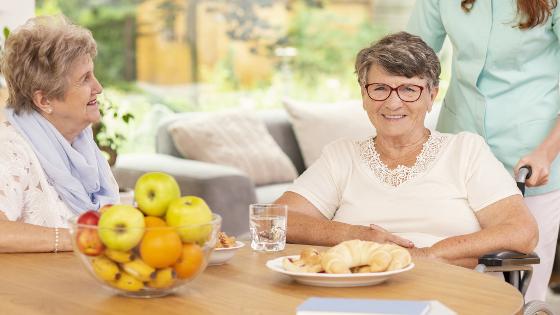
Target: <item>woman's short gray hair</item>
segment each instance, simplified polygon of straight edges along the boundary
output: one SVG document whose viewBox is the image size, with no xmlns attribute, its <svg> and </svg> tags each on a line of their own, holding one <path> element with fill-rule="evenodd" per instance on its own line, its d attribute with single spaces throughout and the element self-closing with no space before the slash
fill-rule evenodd
<svg viewBox="0 0 560 315">
<path fill-rule="evenodd" d="M 61 15 L 36 17 L 29 20 L 23 25 L 10 34 L 5 43 L 4 55 L 1 61 L 1 71 L 6 79 L 9 93 L 7 104 L 18 114 L 22 111 L 28 112 L 34 109 L 33 94 L 40 89 L 49 97 L 56 99 L 62 99 L 68 87 L 69 82 L 67 77 L 70 66 L 78 57 L 89 55 L 93 60 L 97 53 L 96 44 L 90 31 L 72 23 L 65 17 Z"/>
<path fill-rule="evenodd" d="M 355 68 L 360 85 L 363 86 L 368 83 L 367 78 L 368 72 L 373 64 L 379 65 L 390 74 L 404 76 L 408 78 L 419 77 L 428 80 L 428 87 L 437 87 L 439 84 L 439 76 L 441 72 L 441 68 L 439 60 L 433 49 L 428 46 L 420 37 L 404 32 L 400 32 L 383 37 L 383 38 L 377 42 L 362 50 L 357 54 Z"/>
</svg>

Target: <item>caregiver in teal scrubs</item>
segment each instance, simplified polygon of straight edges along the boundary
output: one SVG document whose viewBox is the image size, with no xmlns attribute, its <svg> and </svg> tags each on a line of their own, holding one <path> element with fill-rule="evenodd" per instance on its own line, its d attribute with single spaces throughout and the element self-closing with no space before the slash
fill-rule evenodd
<svg viewBox="0 0 560 315">
<path fill-rule="evenodd" d="M 521 165 L 532 165 L 533 175 L 527 182 L 526 202 L 539 224 L 539 242 L 536 251 L 541 256 L 541 264 L 536 268 L 525 300 L 544 300 L 552 269 L 560 219 L 560 160 L 558 156 L 560 149 L 560 123 L 558 118 L 560 110 L 559 79 L 560 71 L 560 11 L 555 0 L 548 3 L 534 0 L 417 0 L 406 31 L 418 35 L 436 51 L 440 50 L 447 35 L 453 45 L 452 77 L 440 114 L 437 129 L 443 132 L 471 131 L 484 137 L 495 155 L 509 170 L 517 172 Z"/>
</svg>

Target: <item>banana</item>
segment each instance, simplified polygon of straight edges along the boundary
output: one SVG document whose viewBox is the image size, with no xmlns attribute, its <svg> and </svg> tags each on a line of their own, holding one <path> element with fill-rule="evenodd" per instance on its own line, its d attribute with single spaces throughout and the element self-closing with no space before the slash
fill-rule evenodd
<svg viewBox="0 0 560 315">
<path fill-rule="evenodd" d="M 175 281 L 176 274 L 173 268 L 165 268 L 163 269 L 157 270 L 156 272 L 152 274 L 151 278 L 153 278 L 148 282 L 148 286 L 152 287 L 153 288 L 165 288 L 171 286 Z"/>
<path fill-rule="evenodd" d="M 137 258 L 129 262 L 121 264 L 122 269 L 138 280 L 145 282 L 151 280 L 151 275 L 155 272 L 154 268 L 148 265 L 140 259 Z"/>
<path fill-rule="evenodd" d="M 134 258 L 134 254 L 128 251 L 127 252 L 115 250 L 108 248 L 107 248 L 104 253 L 108 258 L 116 262 L 121 263 L 126 263 L 132 261 Z"/>
<path fill-rule="evenodd" d="M 93 257 L 92 262 L 93 270 L 98 277 L 106 281 L 113 281 L 118 279 L 120 272 L 118 266 L 112 261 L 103 256 Z"/>
<path fill-rule="evenodd" d="M 111 282 L 111 285 L 115 287 L 126 291 L 135 292 L 140 290 L 144 288 L 144 284 L 139 280 L 125 272 L 121 273 L 119 278 L 115 281 Z"/>
</svg>

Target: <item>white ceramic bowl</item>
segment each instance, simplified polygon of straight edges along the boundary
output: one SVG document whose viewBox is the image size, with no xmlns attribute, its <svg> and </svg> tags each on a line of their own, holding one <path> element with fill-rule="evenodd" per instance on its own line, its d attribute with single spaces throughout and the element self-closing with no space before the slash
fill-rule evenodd
<svg viewBox="0 0 560 315">
<path fill-rule="evenodd" d="M 214 250 L 211 254 L 209 261 L 209 265 L 220 265 L 225 263 L 231 259 L 235 254 L 237 250 L 245 246 L 245 244 L 244 243 L 240 241 L 236 241 L 235 245 L 231 247 L 227 248 L 215 248 Z"/>
</svg>

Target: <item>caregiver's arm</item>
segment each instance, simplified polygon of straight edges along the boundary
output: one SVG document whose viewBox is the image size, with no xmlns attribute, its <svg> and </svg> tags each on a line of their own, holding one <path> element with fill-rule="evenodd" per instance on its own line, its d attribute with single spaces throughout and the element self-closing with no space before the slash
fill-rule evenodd
<svg viewBox="0 0 560 315">
<path fill-rule="evenodd" d="M 498 201 L 476 212 L 476 216 L 482 229 L 474 233 L 448 238 L 438 242 L 429 248 L 411 249 L 412 255 L 418 257 L 426 257 L 445 261 L 449 263 L 471 268 L 476 266 L 478 257 L 494 251 L 507 250 L 529 253 L 534 249 L 538 241 L 538 228 L 534 218 L 529 212 L 520 195 L 514 195 Z"/>
<path fill-rule="evenodd" d="M 560 120 L 558 117 L 555 126 L 545 139 L 536 149 L 520 159 L 514 168 L 516 175 L 520 168 L 527 165 L 532 166 L 532 173 L 531 177 L 527 179 L 526 183 L 527 187 L 535 187 L 544 185 L 548 183 L 552 164 L 560 152 Z"/>
</svg>

